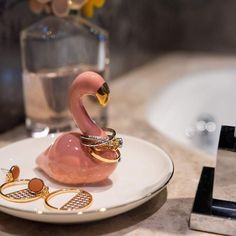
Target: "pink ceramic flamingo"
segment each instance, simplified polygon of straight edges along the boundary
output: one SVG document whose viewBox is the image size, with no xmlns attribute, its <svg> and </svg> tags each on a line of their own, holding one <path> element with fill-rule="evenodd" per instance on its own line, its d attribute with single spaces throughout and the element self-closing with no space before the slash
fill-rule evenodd
<svg viewBox="0 0 236 236">
<path fill-rule="evenodd" d="M 55 180 L 66 184 L 70 184 L 93 183 L 101 181 L 107 178 L 113 172 L 117 165 L 117 163 L 107 163 L 94 159 L 82 143 L 80 138 L 81 134 L 76 132 L 69 132 L 59 136 L 54 143 L 45 150 L 37 159 L 37 163 L 40 169 L 41 169 L 49 176 Z M 75 122 L 80 129 L 83 135 L 101 136 L 105 137 L 106 133 L 91 120 L 86 111 L 82 103 L 82 96 L 89 95 L 97 96 L 100 104 L 105 105 L 107 104 L 109 97 L 109 89 L 103 78 L 95 72 L 84 72 L 75 79 L 71 86 L 69 94 L 69 106 Z M 110 160 L 116 158 L 115 152 L 111 150 L 107 150 L 101 155 Z"/>
</svg>

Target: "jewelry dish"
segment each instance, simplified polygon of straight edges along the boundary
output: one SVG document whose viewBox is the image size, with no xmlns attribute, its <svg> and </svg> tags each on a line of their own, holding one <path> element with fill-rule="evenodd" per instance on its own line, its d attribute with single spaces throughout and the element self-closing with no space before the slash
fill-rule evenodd
<svg viewBox="0 0 236 236">
<path fill-rule="evenodd" d="M 40 152 L 56 139 L 57 136 L 53 135 L 47 137 L 38 139 L 29 138 L 12 144 L 0 149 L 1 168 L 9 168 L 14 165 L 18 165 L 21 170 L 20 179 L 41 178 L 49 188 L 49 192 L 55 191 L 59 189 L 72 188 L 77 187 L 89 192 L 93 197 L 93 201 L 90 207 L 83 211 L 76 212 L 70 211 L 66 211 L 51 210 L 46 207 L 42 198 L 35 201 L 27 203 L 18 203 L 10 202 L 0 197 L 0 211 L 18 217 L 35 221 L 55 223 L 73 223 L 86 222 L 104 219 L 110 217 L 123 213 L 136 207 L 142 204 L 150 199 L 160 192 L 167 184 L 173 175 L 174 167 L 170 157 L 161 149 L 155 145 L 134 137 L 125 135 L 119 135 L 123 140 L 124 144 L 121 150 L 121 161 L 113 174 L 105 181 L 96 184 L 73 186 L 59 184 L 49 178 L 37 168 L 35 161 Z M 6 177 L 4 173 L 0 173 L 0 184 L 4 183 Z M 57 202 L 65 201 L 69 197 L 61 195 Z"/>
</svg>

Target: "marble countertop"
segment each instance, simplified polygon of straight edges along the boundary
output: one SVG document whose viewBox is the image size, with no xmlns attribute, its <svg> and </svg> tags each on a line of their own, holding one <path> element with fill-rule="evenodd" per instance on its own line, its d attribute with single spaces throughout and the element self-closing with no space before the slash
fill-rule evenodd
<svg viewBox="0 0 236 236">
<path fill-rule="evenodd" d="M 147 123 L 145 115 L 146 104 L 153 94 L 158 92 L 171 82 L 187 74 L 206 69 L 212 69 L 221 67 L 236 66 L 236 59 L 232 57 L 213 55 L 204 55 L 179 54 L 172 54 L 161 57 L 121 77 L 110 84 L 112 95 L 109 112 L 109 127 L 113 128 L 120 133 L 132 135 L 149 141 L 163 148 L 171 157 L 175 166 L 175 173 L 166 190 L 162 191 L 159 195 L 143 205 L 131 211 L 115 217 L 97 222 L 83 224 L 67 225 L 57 225 L 33 222 L 19 219 L 0 212 L 0 235 L 49 235 L 53 234 L 58 235 L 87 235 L 91 236 L 96 235 L 146 235 L 150 236 L 157 235 L 214 235 L 190 230 L 188 226 L 189 222 L 189 218 L 195 194 L 201 171 L 203 166 L 215 166 L 213 158 L 209 158 L 206 154 L 190 150 L 170 140 L 162 134 L 155 130 Z M 0 146 L 3 146 L 27 136 L 23 127 L 18 127 L 0 136 Z"/>
</svg>

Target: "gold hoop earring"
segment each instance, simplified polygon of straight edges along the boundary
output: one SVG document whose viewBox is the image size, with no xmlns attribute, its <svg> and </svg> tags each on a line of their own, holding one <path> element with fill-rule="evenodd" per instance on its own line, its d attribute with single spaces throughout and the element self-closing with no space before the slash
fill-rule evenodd
<svg viewBox="0 0 236 236">
<path fill-rule="evenodd" d="M 20 203 L 30 202 L 36 200 L 37 200 L 47 194 L 48 194 L 48 188 L 41 179 L 35 178 L 31 179 L 25 179 L 8 182 L 5 183 L 0 186 L 0 196 L 6 200 L 8 201 Z M 28 187 L 22 189 L 7 193 L 6 194 L 4 190 L 5 190 L 14 186 L 18 186 L 19 185 L 25 185 Z"/>
<path fill-rule="evenodd" d="M 93 198 L 91 194 L 84 190 L 78 189 L 61 189 L 48 194 L 45 199 L 45 205 L 48 209 L 52 210 L 69 211 L 81 211 L 87 208 L 92 205 Z M 68 201 L 61 206 L 59 207 L 53 206 L 50 202 L 51 199 L 54 198 L 59 195 L 65 194 L 68 193 L 76 193 L 76 195 L 74 196 Z"/>
</svg>

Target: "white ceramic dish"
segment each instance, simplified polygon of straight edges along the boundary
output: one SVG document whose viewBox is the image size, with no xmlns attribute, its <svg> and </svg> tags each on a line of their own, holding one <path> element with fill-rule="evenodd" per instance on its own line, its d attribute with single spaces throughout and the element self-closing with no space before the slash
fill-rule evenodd
<svg viewBox="0 0 236 236">
<path fill-rule="evenodd" d="M 93 186 L 78 186 L 92 193 L 94 199 L 92 205 L 87 209 L 82 212 L 67 212 L 51 211 L 45 208 L 43 199 L 28 203 L 12 203 L 0 198 L 0 210 L 8 214 L 22 218 L 36 221 L 56 223 L 73 223 L 93 221 L 102 219 L 117 215 L 139 206 L 153 197 L 157 194 L 167 185 L 173 174 L 174 169 L 173 164 L 170 158 L 166 153 L 156 146 L 140 139 L 124 135 L 119 135 L 124 139 L 124 144 L 121 150 L 122 159 L 117 168 L 107 181 Z M 28 178 L 39 177 L 43 179 L 51 191 L 65 187 L 50 180 L 41 172 L 37 168 L 35 161 L 39 153 L 57 138 L 52 136 L 47 138 L 35 139 L 30 138 L 15 143 L 0 149 L 0 168 L 9 168 L 16 163 L 21 169 L 21 178 Z M 1 184 L 5 181 L 5 175 L 1 172 L 0 177 Z"/>
</svg>

